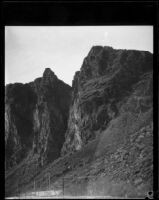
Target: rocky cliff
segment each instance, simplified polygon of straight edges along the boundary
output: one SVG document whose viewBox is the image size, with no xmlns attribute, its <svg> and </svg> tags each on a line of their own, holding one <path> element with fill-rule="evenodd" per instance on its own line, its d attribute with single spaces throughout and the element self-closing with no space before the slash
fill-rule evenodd
<svg viewBox="0 0 159 200">
<path fill-rule="evenodd" d="M 62 149 L 62 155 L 81 149 L 85 145 L 92 140 L 100 136 L 101 132 L 109 127 L 112 120 L 127 113 L 131 113 L 136 120 L 141 115 L 152 109 L 152 66 L 153 66 L 151 53 L 145 51 L 129 50 L 117 50 L 110 47 L 94 46 L 90 51 L 84 61 L 80 70 L 75 74 L 72 86 L 73 90 L 72 95 L 72 100 L 69 113 L 68 128 L 65 137 L 65 142 Z M 133 120 L 130 129 L 135 126 Z"/>
<path fill-rule="evenodd" d="M 64 140 L 64 135 L 67 128 L 67 124 L 68 112 L 70 102 L 71 92 L 71 87 L 60 80 L 57 77 L 49 68 L 46 68 L 43 74 L 43 77 L 35 79 L 35 81 L 26 84 L 18 83 L 12 84 L 8 84 L 5 89 L 5 156 L 6 154 L 5 161 L 6 169 L 11 168 L 19 163 L 26 157 L 29 155 L 32 157 L 36 156 L 37 161 L 38 165 L 42 165 L 51 161 L 59 157 L 61 148 L 63 144 Z"/>
<path fill-rule="evenodd" d="M 56 187 L 61 188 L 61 192 L 70 195 L 97 195 L 115 197 L 145 198 L 148 191 L 152 191 L 153 187 L 153 58 L 151 53 L 146 51 L 112 49 L 111 47 L 93 46 L 83 62 L 80 71 L 76 72 L 72 84 L 72 89 L 57 78 L 55 74 L 49 69 L 46 69 L 42 78 L 38 78 L 33 82 L 26 84 L 10 84 L 6 86 L 5 126 L 6 132 L 5 136 L 6 146 L 6 163 L 7 167 L 21 163 L 17 167 L 6 174 L 6 196 L 15 196 L 17 188 L 21 187 L 21 193 L 28 192 L 35 190 L 34 180 L 36 180 L 36 191 L 48 189 L 48 173 L 49 175 L 49 182 L 54 190 Z M 44 167 L 38 169 L 34 166 L 37 164 Z M 62 192 L 61 184 L 65 182 L 65 187 Z M 25 162 L 20 162 L 26 157 Z M 48 165 L 44 165 L 49 162 L 52 162 Z"/>
</svg>

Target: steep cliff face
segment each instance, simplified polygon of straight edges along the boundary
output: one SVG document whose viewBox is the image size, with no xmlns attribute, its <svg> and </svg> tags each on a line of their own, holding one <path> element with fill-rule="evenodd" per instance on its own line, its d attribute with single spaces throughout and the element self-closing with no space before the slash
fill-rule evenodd
<svg viewBox="0 0 159 200">
<path fill-rule="evenodd" d="M 86 144 L 101 135 L 102 131 L 108 128 L 112 120 L 126 113 L 132 113 L 136 120 L 140 114 L 141 115 L 151 110 L 152 112 L 152 66 L 153 66 L 151 53 L 145 51 L 129 50 L 118 50 L 108 47 L 94 46 L 87 55 L 80 70 L 75 74 L 72 86 L 73 89 L 71 106 L 69 114 L 68 127 L 65 137 L 65 142 L 62 149 L 62 155 L 81 149 Z"/>
<path fill-rule="evenodd" d="M 36 80 L 32 83 L 32 87 L 37 94 L 37 103 L 34 111 L 33 112 L 34 135 L 33 148 L 34 152 L 38 154 L 38 158 L 42 166 L 45 160 L 54 160 L 60 156 L 60 150 L 64 142 L 64 136 L 67 126 L 68 113 L 71 95 L 71 88 L 67 85 L 62 82 L 63 81 L 58 80 L 56 76 L 50 69 L 46 69 L 43 75 L 43 78 Z"/>
<path fill-rule="evenodd" d="M 33 121 L 32 112 L 35 106 L 36 102 L 36 95 L 32 90 L 28 84 L 14 83 L 16 84 L 10 84 L 6 86 L 5 99 L 5 154 L 5 160 L 6 168 L 12 167 L 14 165 L 18 163 L 26 156 L 27 152 L 31 149 L 32 145 L 32 139 L 34 134 L 33 129 Z"/>
<path fill-rule="evenodd" d="M 64 141 L 64 134 L 66 130 L 67 126 L 68 111 L 70 102 L 70 97 L 71 87 L 66 84 L 57 78 L 55 74 L 48 68 L 44 72 L 42 78 L 38 78 L 33 82 L 26 84 L 16 83 L 7 85 L 5 89 L 5 137 L 6 169 L 7 169 L 21 162 L 28 154 L 30 152 L 33 157 L 35 154 L 39 164 L 42 165 L 46 162 L 56 159 L 60 154 L 61 147 Z"/>
</svg>

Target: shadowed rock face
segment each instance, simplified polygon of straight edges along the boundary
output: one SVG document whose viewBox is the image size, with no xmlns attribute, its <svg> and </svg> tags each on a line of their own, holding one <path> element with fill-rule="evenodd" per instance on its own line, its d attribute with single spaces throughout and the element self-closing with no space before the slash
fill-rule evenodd
<svg viewBox="0 0 159 200">
<path fill-rule="evenodd" d="M 93 46 L 84 61 L 80 70 L 81 71 L 76 72 L 72 85 L 72 98 L 71 107 L 69 113 L 68 128 L 65 137 L 65 142 L 62 149 L 62 155 L 66 154 L 73 151 L 80 150 L 83 146 L 93 139 L 98 137 L 102 131 L 107 128 L 111 120 L 119 116 L 123 112 L 130 112 L 143 113 L 152 107 L 152 54 L 146 51 L 128 50 L 116 50 L 110 47 Z M 123 105 L 129 105 L 126 110 L 122 111 L 121 109 Z"/>
<path fill-rule="evenodd" d="M 13 84 L 8 84 L 5 89 L 5 142 L 6 164 L 6 169 L 7 169 L 21 162 L 28 154 L 30 152 L 32 156 L 36 155 L 39 164 L 42 165 L 57 158 L 60 154 L 61 147 L 64 141 L 64 134 L 66 130 L 67 126 L 68 111 L 70 102 L 70 97 L 71 87 L 66 84 L 57 78 L 57 76 L 48 68 L 46 68 L 43 74 L 43 78 L 38 78 L 33 82 L 26 84 L 17 83 Z"/>
</svg>

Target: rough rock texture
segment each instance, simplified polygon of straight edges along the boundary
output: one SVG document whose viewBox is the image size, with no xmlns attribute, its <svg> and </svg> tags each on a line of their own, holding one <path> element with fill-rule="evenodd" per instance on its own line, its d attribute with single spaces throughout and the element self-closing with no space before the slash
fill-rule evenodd
<svg viewBox="0 0 159 200">
<path fill-rule="evenodd" d="M 6 169 L 10 168 L 19 163 L 27 156 L 30 151 L 32 158 L 35 154 L 39 165 L 43 165 L 45 161 L 46 163 L 52 161 L 57 158 L 60 154 L 61 147 L 64 141 L 64 136 L 67 126 L 68 111 L 70 102 L 71 87 L 66 84 L 57 78 L 55 74 L 48 68 L 46 68 L 43 74 L 43 78 L 38 78 L 33 82 L 26 84 L 17 83 L 13 84 L 8 84 L 5 89 L 5 139 Z"/>
<path fill-rule="evenodd" d="M 32 113 L 34 109 L 36 102 L 36 95 L 32 90 L 28 84 L 14 83 L 16 84 L 10 84 L 6 86 L 5 101 L 5 159 L 6 169 L 15 165 L 21 161 L 26 155 L 29 150 L 30 150 L 32 146 L 33 136 L 34 135 L 33 128 L 33 118 Z"/>
<path fill-rule="evenodd" d="M 62 150 L 62 155 L 81 149 L 83 145 L 98 137 L 102 131 L 106 129 L 111 121 L 121 115 L 121 113 L 125 113 L 130 112 L 138 114 L 147 112 L 152 106 L 152 54 L 146 51 L 128 50 L 116 50 L 110 47 L 93 46 L 84 61 L 80 70 L 75 74 L 72 86 L 73 89 L 72 100 L 69 116 L 68 127 L 65 137 L 66 137 Z M 123 105 L 129 105 L 127 108 Z M 123 106 L 125 110 L 123 111 Z"/>
<path fill-rule="evenodd" d="M 80 70 L 75 74 L 72 86 L 72 92 L 70 88 L 57 79 L 57 78 L 48 68 L 44 73 L 43 78 L 38 78 L 33 82 L 28 84 L 28 91 L 33 91 L 26 96 L 23 92 L 27 85 L 21 85 L 21 91 L 27 104 L 17 103 L 23 107 L 17 110 L 16 101 L 22 101 L 22 97 L 14 99 L 15 95 L 10 95 L 9 102 L 13 99 L 13 104 L 18 112 L 12 111 L 12 107 L 10 103 L 6 103 L 6 145 L 9 140 L 12 145 L 8 145 L 8 152 L 12 152 L 14 147 L 23 146 L 21 135 L 23 128 L 19 134 L 16 117 L 17 118 L 19 112 L 29 113 L 27 123 L 32 123 L 29 134 L 26 138 L 30 138 L 31 151 L 27 159 L 6 175 L 6 196 L 14 196 L 20 184 L 21 193 L 34 191 L 34 182 L 36 179 L 36 191 L 48 189 L 48 177 L 53 190 L 64 187 L 65 194 L 74 195 L 103 195 L 115 197 L 145 198 L 148 191 L 152 191 L 153 185 L 153 88 L 153 65 L 152 54 L 146 51 L 126 50 L 116 50 L 110 47 L 94 46 L 86 57 Z M 43 165 L 45 161 L 54 160 L 53 162 L 40 168 L 35 168 L 36 161 L 37 159 L 39 164 Z M 69 104 L 70 97 L 67 93 L 72 94 L 71 104 Z M 61 157 L 55 160 L 59 155 L 62 146 Z M 61 184 L 65 177 L 65 185 Z M 13 148 L 9 151 L 9 147 Z"/>
</svg>

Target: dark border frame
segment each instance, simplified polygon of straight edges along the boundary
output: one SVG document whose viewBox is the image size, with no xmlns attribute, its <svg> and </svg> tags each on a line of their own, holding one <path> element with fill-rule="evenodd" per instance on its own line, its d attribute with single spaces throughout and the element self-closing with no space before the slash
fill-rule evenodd
<svg viewBox="0 0 159 200">
<path fill-rule="evenodd" d="M 152 25 L 154 22 L 155 14 L 154 10 L 155 4 L 151 1 L 89 1 L 27 1 L 12 1 L 4 1 L 3 5 L 3 23 L 6 25 L 29 25 L 38 26 L 36 25 L 45 26 L 52 25 L 56 26 L 67 25 L 129 25 Z"/>
<path fill-rule="evenodd" d="M 159 159 L 158 154 L 159 150 L 158 143 L 158 115 L 159 111 L 158 106 L 158 87 L 159 83 L 158 78 L 158 68 L 159 60 L 157 55 L 159 54 L 158 49 L 159 41 L 157 35 L 159 29 L 158 28 L 159 10 L 157 1 L 76 1 L 27 1 L 4 1 L 1 4 L 1 11 L 2 25 L 1 38 L 3 42 L 1 46 L 1 65 L 2 63 L 1 72 L 1 86 L 4 86 L 4 81 L 5 49 L 5 35 L 4 28 L 7 24 L 7 26 L 62 26 L 85 26 L 96 25 L 96 26 L 105 25 L 153 25 L 154 31 L 154 71 L 153 75 L 154 85 L 154 139 L 154 186 L 154 197 L 159 197 L 159 190 L 158 186 L 159 176 L 158 171 Z M 1 97 L 5 97 L 4 88 L 6 87 L 1 87 Z M 1 107 L 1 111 L 2 119 L 4 119 L 4 108 Z M 0 165 L 3 168 L 0 172 L 1 178 L 4 174 L 4 166 Z M 1 148 L 1 152 L 5 151 L 4 150 L 4 142 L 2 142 Z M 4 135 L 0 133 L 1 141 L 4 141 Z M 3 195 L 4 198 L 4 192 Z"/>
</svg>

